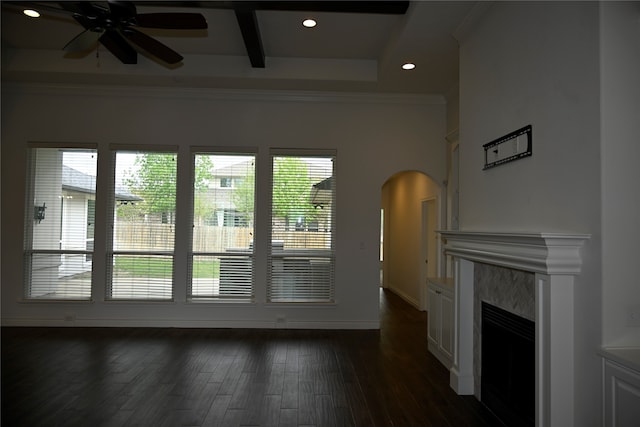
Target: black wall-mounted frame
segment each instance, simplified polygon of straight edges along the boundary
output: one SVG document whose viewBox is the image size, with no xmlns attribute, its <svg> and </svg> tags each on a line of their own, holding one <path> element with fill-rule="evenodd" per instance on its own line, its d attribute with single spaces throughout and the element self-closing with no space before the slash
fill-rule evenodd
<svg viewBox="0 0 640 427">
<path fill-rule="evenodd" d="M 532 156 L 532 126 L 529 125 L 524 127 L 483 145 L 484 151 L 484 165 L 483 170 L 489 169 L 502 164 L 526 157 Z"/>
</svg>

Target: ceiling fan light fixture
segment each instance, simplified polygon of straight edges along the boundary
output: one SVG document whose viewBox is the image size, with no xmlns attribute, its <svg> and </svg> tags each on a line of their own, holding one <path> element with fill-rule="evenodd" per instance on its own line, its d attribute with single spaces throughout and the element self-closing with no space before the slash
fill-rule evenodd
<svg viewBox="0 0 640 427">
<path fill-rule="evenodd" d="M 40 17 L 40 13 L 36 10 L 32 9 L 24 9 L 23 11 L 24 15 L 25 15 L 32 18 L 38 18 Z"/>
<path fill-rule="evenodd" d="M 317 25 L 317 21 L 311 18 L 306 18 L 308 19 L 303 20 L 302 25 L 307 28 L 312 28 L 316 26 Z"/>
<path fill-rule="evenodd" d="M 402 69 L 405 70 L 412 70 L 416 68 L 416 65 L 413 63 L 409 62 L 402 64 Z"/>
</svg>

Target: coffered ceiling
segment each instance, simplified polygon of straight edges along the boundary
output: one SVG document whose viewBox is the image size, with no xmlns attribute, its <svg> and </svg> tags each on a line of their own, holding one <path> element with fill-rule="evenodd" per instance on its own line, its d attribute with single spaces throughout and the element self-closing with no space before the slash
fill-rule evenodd
<svg viewBox="0 0 640 427">
<path fill-rule="evenodd" d="M 207 21 L 207 30 L 180 30 L 138 29 L 183 55 L 184 59 L 176 65 L 169 65 L 141 52 L 136 64 L 124 64 L 102 45 L 77 53 L 64 52 L 63 47 L 85 29 L 68 13 L 58 13 L 60 2 L 2 2 L 2 82 L 23 81 L 151 86 L 201 87 L 233 89 L 289 90 L 435 94 L 447 93 L 457 82 L 458 64 L 458 46 L 453 34 L 472 12 L 476 2 L 452 1 L 392 1 L 236 2 L 134 2 L 138 13 L 175 12 L 201 13 Z M 22 13 L 23 5 L 42 9 L 40 19 L 29 18 Z M 315 28 L 305 28 L 301 22 L 306 18 L 313 18 L 318 22 Z M 400 67 L 406 62 L 413 62 L 417 67 L 407 72 Z M 107 2 L 91 2 L 107 9 Z"/>
</svg>

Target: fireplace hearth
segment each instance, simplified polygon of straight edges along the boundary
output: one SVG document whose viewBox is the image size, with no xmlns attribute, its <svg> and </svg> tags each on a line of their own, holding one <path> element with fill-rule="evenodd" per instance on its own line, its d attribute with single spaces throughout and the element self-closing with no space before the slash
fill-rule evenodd
<svg viewBox="0 0 640 427">
<path fill-rule="evenodd" d="M 535 323 L 532 321 L 485 302 L 482 303 L 481 349 L 481 401 L 508 426 L 533 426 L 535 422 Z"/>
</svg>

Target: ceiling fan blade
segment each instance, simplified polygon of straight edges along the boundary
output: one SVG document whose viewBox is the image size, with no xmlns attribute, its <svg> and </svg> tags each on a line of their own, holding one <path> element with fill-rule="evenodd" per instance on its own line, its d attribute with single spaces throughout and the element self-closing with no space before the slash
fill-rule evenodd
<svg viewBox="0 0 640 427">
<path fill-rule="evenodd" d="M 70 41 L 64 46 L 63 50 L 69 52 L 80 52 L 94 48 L 104 31 L 94 31 L 87 29 L 79 34 Z"/>
<path fill-rule="evenodd" d="M 116 30 L 107 30 L 99 39 L 100 43 L 102 44 L 124 64 L 137 64 L 137 53 L 121 35 Z"/>
<path fill-rule="evenodd" d="M 130 41 L 152 55 L 169 64 L 175 64 L 180 62 L 183 58 L 182 56 L 167 46 L 161 43 L 149 36 L 139 31 L 129 27 L 123 30 L 124 36 Z"/>
<path fill-rule="evenodd" d="M 74 14 L 73 17 L 81 26 L 87 30 L 94 29 L 97 20 L 88 18 L 86 16 L 78 14 Z"/>
<path fill-rule="evenodd" d="M 196 13 L 144 13 L 136 15 L 136 22 L 137 26 L 148 28 L 171 29 L 207 29 L 208 27 L 206 20 L 202 14 Z"/>
</svg>

